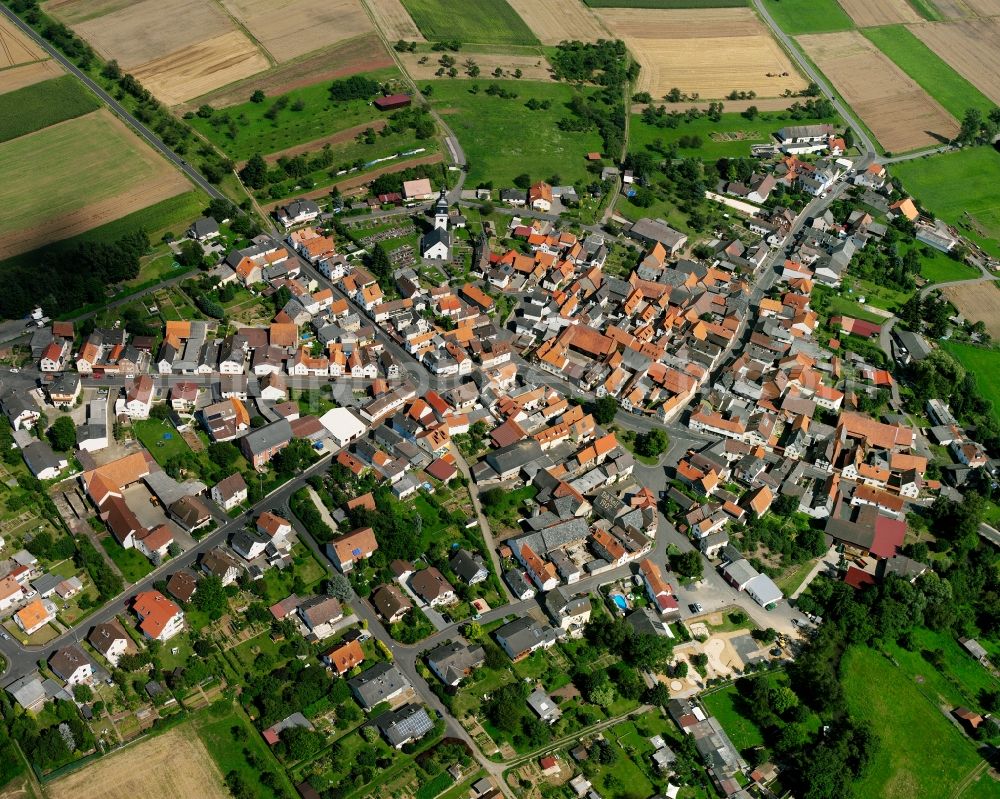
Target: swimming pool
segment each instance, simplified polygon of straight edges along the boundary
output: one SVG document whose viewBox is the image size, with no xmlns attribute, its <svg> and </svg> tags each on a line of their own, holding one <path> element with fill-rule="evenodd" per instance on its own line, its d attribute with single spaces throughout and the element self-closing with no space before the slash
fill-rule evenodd
<svg viewBox="0 0 1000 799">
<path fill-rule="evenodd" d="M 613 602 L 623 611 L 627 611 L 628 607 L 627 603 L 624 597 L 618 594 L 614 594 L 612 597 Z"/>
</svg>

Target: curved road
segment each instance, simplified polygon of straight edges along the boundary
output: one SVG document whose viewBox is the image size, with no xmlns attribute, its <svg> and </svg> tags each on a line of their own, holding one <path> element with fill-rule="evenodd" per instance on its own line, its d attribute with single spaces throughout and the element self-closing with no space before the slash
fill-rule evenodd
<svg viewBox="0 0 1000 799">
<path fill-rule="evenodd" d="M 0 5 L 0 12 L 28 36 L 54 60 L 83 83 L 144 139 L 183 172 L 193 182 L 213 198 L 220 199 L 225 196 L 213 186 L 195 169 L 166 145 L 157 135 L 137 119 L 99 85 L 72 63 L 59 51 L 4 5 Z"/>
</svg>

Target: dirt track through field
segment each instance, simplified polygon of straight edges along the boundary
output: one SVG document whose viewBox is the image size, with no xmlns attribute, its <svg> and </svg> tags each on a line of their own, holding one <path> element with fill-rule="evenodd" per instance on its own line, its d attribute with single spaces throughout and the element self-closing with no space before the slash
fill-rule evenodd
<svg viewBox="0 0 1000 799">
<path fill-rule="evenodd" d="M 1000 104 L 1000 19 L 989 19 L 924 24 L 909 26 L 910 30 L 948 64 L 994 102 Z"/>
<path fill-rule="evenodd" d="M 542 44 L 553 45 L 565 40 L 593 41 L 609 38 L 609 33 L 600 22 L 588 6 L 580 0 L 508 0 L 509 5 L 518 13 Z"/>
<path fill-rule="evenodd" d="M 732 90 L 753 91 L 760 97 L 776 97 L 788 90 L 797 92 L 805 88 L 807 82 L 795 69 L 788 57 L 749 8 L 723 8 L 719 9 L 600 9 L 598 16 L 613 35 L 624 40 L 641 66 L 638 89 L 648 91 L 658 99 L 675 87 L 688 94 L 698 93 L 701 99 L 724 99 Z"/>
<path fill-rule="evenodd" d="M 420 42 L 426 41 L 400 0 L 366 0 L 368 6 L 375 18 L 378 26 L 391 44 L 401 40 Z"/>
<path fill-rule="evenodd" d="M 230 795 L 222 781 L 222 776 L 202 742 L 188 725 L 140 742 L 102 759 L 48 785 L 47 791 L 51 799 L 193 799 L 227 799 Z"/>
<path fill-rule="evenodd" d="M 250 31 L 253 35 L 280 64 L 297 57 L 374 30 L 372 23 L 359 0 L 221 0 L 230 14 Z"/>
<path fill-rule="evenodd" d="M 27 64 L 0 71 L 0 94 L 8 92 L 49 79 L 57 77 L 63 74 L 61 69 L 54 61 L 46 60 Z"/>
<path fill-rule="evenodd" d="M 885 149 L 894 152 L 903 152 L 948 141 L 956 135 L 959 129 L 957 121 L 894 63 L 858 32 L 849 32 L 800 36 L 798 42 L 829 79 L 837 90 L 861 117 Z"/>
<path fill-rule="evenodd" d="M 941 291 L 947 298 L 966 319 L 972 321 L 983 321 L 991 337 L 996 338 L 1000 337 L 1000 288 L 993 282 L 945 287 Z"/>
<path fill-rule="evenodd" d="M 921 22 L 922 18 L 907 0 L 839 0 L 840 4 L 859 27 L 866 27 L 905 23 Z"/>
<path fill-rule="evenodd" d="M 24 64 L 46 58 L 46 54 L 10 22 L 5 18 L 0 18 L 0 69 L 20 64 Z"/>
<path fill-rule="evenodd" d="M 269 97 L 317 83 L 365 71 L 370 71 L 391 67 L 394 63 L 376 34 L 372 33 L 349 40 L 317 53 L 193 98 L 177 110 L 182 111 L 195 109 L 202 103 L 208 103 L 218 108 L 246 102 L 255 89 L 262 89 Z"/>
</svg>

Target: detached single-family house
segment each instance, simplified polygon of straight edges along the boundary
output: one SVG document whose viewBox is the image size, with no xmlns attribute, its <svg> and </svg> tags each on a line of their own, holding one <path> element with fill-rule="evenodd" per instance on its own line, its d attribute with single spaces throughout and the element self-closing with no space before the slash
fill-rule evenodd
<svg viewBox="0 0 1000 799">
<path fill-rule="evenodd" d="M 386 584 L 377 588 L 371 595 L 371 602 L 379 614 L 390 624 L 400 621 L 412 607 L 412 603 L 398 587 L 392 584 Z"/>
<path fill-rule="evenodd" d="M 217 483 L 211 490 L 211 498 L 224 510 L 228 512 L 240 504 L 247 501 L 248 495 L 248 488 L 242 474 L 237 472 Z"/>
<path fill-rule="evenodd" d="M 357 561 L 368 559 L 379 548 L 373 529 L 369 527 L 356 529 L 326 544 L 327 555 L 338 569 L 344 573 L 349 572 Z"/>
<path fill-rule="evenodd" d="M 298 606 L 297 613 L 310 632 L 319 641 L 332 635 L 336 630 L 335 624 L 345 617 L 341 604 L 334 596 L 316 596 L 306 600 Z"/>
<path fill-rule="evenodd" d="M 79 646 L 72 644 L 59 649 L 50 656 L 48 663 L 52 672 L 69 686 L 87 684 L 92 681 L 94 673 L 94 664 Z"/>
<path fill-rule="evenodd" d="M 179 606 L 167 598 L 157 590 L 151 590 L 137 594 L 133 600 L 133 609 L 140 621 L 139 628 L 147 638 L 160 641 L 165 641 L 182 631 L 184 615 Z"/>
</svg>

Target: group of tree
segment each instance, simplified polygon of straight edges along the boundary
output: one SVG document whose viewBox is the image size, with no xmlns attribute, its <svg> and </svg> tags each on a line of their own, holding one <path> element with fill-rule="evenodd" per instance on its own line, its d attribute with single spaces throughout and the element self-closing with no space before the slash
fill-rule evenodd
<svg viewBox="0 0 1000 799">
<path fill-rule="evenodd" d="M 985 114 L 978 108 L 968 108 L 962 118 L 959 132 L 954 139 L 955 144 L 966 145 L 991 144 L 1000 132 L 1000 108 L 994 107 Z"/>
</svg>

